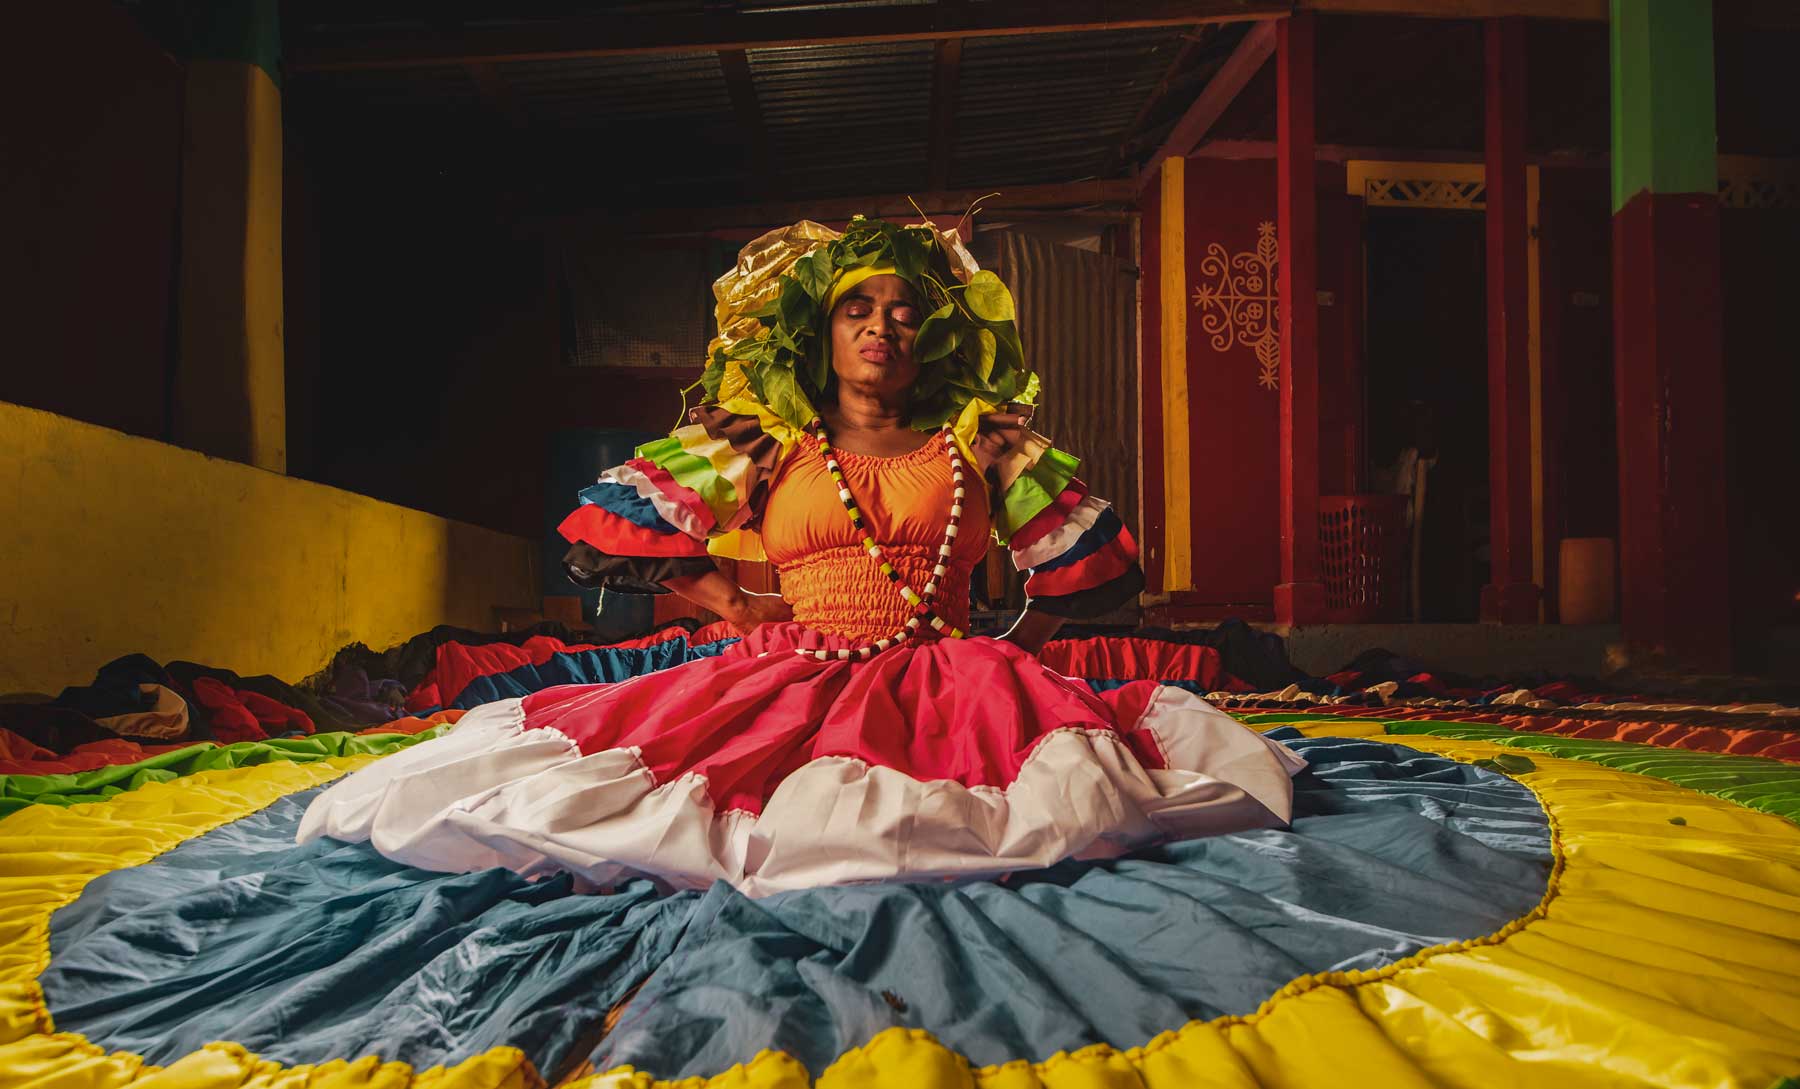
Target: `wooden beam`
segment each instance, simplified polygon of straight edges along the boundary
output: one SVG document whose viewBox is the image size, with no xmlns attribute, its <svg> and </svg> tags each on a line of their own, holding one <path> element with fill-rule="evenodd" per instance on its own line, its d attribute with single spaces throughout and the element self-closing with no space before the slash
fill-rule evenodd
<svg viewBox="0 0 1800 1089">
<path fill-rule="evenodd" d="M 432 30 L 386 31 L 341 44 L 297 43 L 286 52 L 285 65 L 294 72 L 457 65 L 483 61 L 543 60 L 736 49 L 931 41 L 1031 34 L 1089 32 L 1262 19 L 1289 13 L 1293 0 L 1140 0 L 1127 6 L 1105 0 L 989 0 L 956 13 L 947 4 L 885 4 L 840 10 L 749 13 L 707 13 L 689 16 L 617 15 L 505 25 L 466 27 L 454 33 Z"/>
<path fill-rule="evenodd" d="M 1250 80 L 1275 51 L 1277 20 L 1265 20 L 1252 27 L 1186 112 L 1177 122 L 1162 145 L 1137 175 L 1139 190 L 1155 177 L 1163 160 L 1175 157 L 1185 158 L 1200 142 Z"/>
<path fill-rule="evenodd" d="M 935 43 L 930 113 L 931 129 L 929 153 L 929 187 L 934 190 L 948 189 L 952 154 L 956 133 L 956 111 L 963 44 L 962 39 L 945 39 Z"/>
<path fill-rule="evenodd" d="M 1316 84 L 1316 17 L 1304 14 L 1278 22 L 1277 130 L 1279 147 L 1277 173 L 1280 364 L 1279 383 L 1280 582 L 1272 594 L 1278 622 L 1291 626 L 1323 622 L 1326 608 L 1319 543 L 1319 319 L 1317 293 L 1319 258 L 1317 171 L 1314 156 Z"/>
<path fill-rule="evenodd" d="M 1540 592 L 1533 579 L 1531 380 L 1529 350 L 1527 196 L 1525 152 L 1527 47 L 1524 20 L 1510 18 L 1488 20 L 1485 26 L 1485 238 L 1490 516 L 1490 578 L 1480 593 L 1480 618 L 1485 622 L 1517 624 L 1538 622 Z"/>
<path fill-rule="evenodd" d="M 1433 18 L 1478 19 L 1511 16 L 1568 21 L 1606 22 L 1608 15 L 1608 0 L 1295 0 L 1294 10 L 1336 15 L 1382 15 Z"/>
<path fill-rule="evenodd" d="M 749 136 L 750 167 L 754 176 L 753 188 L 759 195 L 771 185 L 769 143 L 767 129 L 756 92 L 747 54 L 744 49 L 723 49 L 718 52 L 718 59 L 726 81 L 729 97 L 740 128 Z"/>
<path fill-rule="evenodd" d="M 1110 176 L 1128 159 L 1132 142 L 1192 59 L 1215 30 L 1211 25 L 1201 24 L 1184 36 L 1181 46 L 1130 122 L 1122 129 L 1109 157 L 1103 176 Z"/>
<path fill-rule="evenodd" d="M 1354 160 L 1443 163 L 1480 163 L 1485 161 L 1483 152 L 1454 149 L 1431 149 L 1361 145 L 1315 144 L 1315 160 L 1338 163 Z M 1207 141 L 1190 153 L 1189 158 L 1246 159 L 1274 159 L 1277 154 L 1277 141 L 1267 140 L 1230 139 Z M 1528 153 L 1525 161 L 1530 165 L 1607 169 L 1609 157 L 1606 151 L 1573 151 L 1560 150 L 1548 153 Z"/>
<path fill-rule="evenodd" d="M 1131 179 L 1110 179 L 1068 183 L 1008 187 L 1003 191 L 971 189 L 826 198 L 729 206 L 622 210 L 615 215 L 596 214 L 540 220 L 528 226 L 545 231 L 579 229 L 586 226 L 615 223 L 643 235 L 694 234 L 716 229 L 783 226 L 805 218 L 827 223 L 846 220 L 857 213 L 878 218 L 915 218 L 916 208 L 964 210 L 980 200 L 983 213 L 1036 208 L 1087 208 L 1099 205 L 1127 206 L 1135 200 Z"/>
</svg>

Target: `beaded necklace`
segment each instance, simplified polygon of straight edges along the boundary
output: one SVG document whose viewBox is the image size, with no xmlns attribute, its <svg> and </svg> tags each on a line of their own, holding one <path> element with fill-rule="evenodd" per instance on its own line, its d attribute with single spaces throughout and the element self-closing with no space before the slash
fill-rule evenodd
<svg viewBox="0 0 1800 1089">
<path fill-rule="evenodd" d="M 835 651 L 796 649 L 797 655 L 823 661 L 831 658 L 867 660 L 874 655 L 906 641 L 924 624 L 948 638 L 963 638 L 966 633 L 943 620 L 933 608 L 939 579 L 943 577 L 955 543 L 965 494 L 962 462 L 949 427 L 945 427 L 939 435 L 951 466 L 953 491 L 951 510 L 935 565 L 922 593 L 915 591 L 905 578 L 886 558 L 881 548 L 868 533 L 860 510 L 836 459 L 822 420 L 815 416 L 808 428 L 818 443 L 820 451 L 853 527 L 862 534 L 862 545 L 915 613 L 897 633 L 862 647 Z"/>
</svg>

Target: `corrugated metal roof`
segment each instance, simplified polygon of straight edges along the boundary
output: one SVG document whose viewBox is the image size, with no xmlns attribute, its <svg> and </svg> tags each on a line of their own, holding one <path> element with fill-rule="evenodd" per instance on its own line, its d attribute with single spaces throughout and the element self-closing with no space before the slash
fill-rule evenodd
<svg viewBox="0 0 1800 1089">
<path fill-rule="evenodd" d="M 815 192 L 880 192 L 922 188 L 926 184 L 933 51 L 930 42 L 891 45 L 799 47 L 748 51 L 753 83 L 768 135 L 771 156 L 782 176 Z"/>
<path fill-rule="evenodd" d="M 454 134 L 472 122 L 499 119 L 514 129 L 513 138 L 550 151 L 597 143 L 620 150 L 618 161 L 668 181 L 671 197 L 684 179 L 699 184 L 736 178 L 745 193 L 720 195 L 727 201 L 749 197 L 751 187 L 798 197 L 923 190 L 928 186 L 934 48 L 930 42 L 751 49 L 746 53 L 774 177 L 746 179 L 752 136 L 740 123 L 719 56 L 702 52 L 502 63 L 480 75 L 462 67 L 306 72 L 290 83 L 289 99 L 312 124 Z M 1061 182 L 1124 172 L 1112 152 L 1192 30 L 1177 28 L 968 38 L 962 52 L 949 184 L 958 188 Z M 355 41 L 358 29 L 412 25 L 429 30 L 595 13 L 595 5 L 574 0 L 529 0 L 477 18 L 473 2 L 446 9 L 413 0 L 374 0 L 366 6 L 320 0 L 290 6 L 288 33 L 318 40 Z M 707 0 L 643 0 L 603 10 L 672 18 L 719 8 Z M 809 0 L 744 0 L 740 12 L 858 6 Z M 883 5 L 930 0 L 870 0 Z"/>
<path fill-rule="evenodd" d="M 951 183 L 958 188 L 1099 177 L 1107 166 L 1111 152 L 1178 51 L 1184 30 L 1124 30 L 1076 35 L 1040 35 L 972 40 L 965 45 Z"/>
</svg>

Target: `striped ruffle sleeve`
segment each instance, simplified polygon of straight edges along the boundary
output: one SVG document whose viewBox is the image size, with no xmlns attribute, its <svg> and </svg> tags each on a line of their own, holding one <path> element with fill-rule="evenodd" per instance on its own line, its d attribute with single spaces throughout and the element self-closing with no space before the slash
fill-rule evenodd
<svg viewBox="0 0 1800 1089">
<path fill-rule="evenodd" d="M 1103 499 L 1090 495 L 1086 484 L 1076 475 L 1079 460 L 1051 446 L 1048 440 L 1028 429 L 1029 408 L 1010 407 L 984 420 L 975 446 L 993 495 L 995 537 L 1010 548 L 1016 566 L 1027 574 L 1025 589 L 1032 609 L 1068 619 L 1085 619 L 1108 613 L 1136 597 L 1145 586 L 1135 541 L 1117 512 Z"/>
<path fill-rule="evenodd" d="M 666 437 L 639 447 L 630 461 L 604 472 L 596 483 L 580 492 L 580 505 L 558 528 L 570 546 L 562 561 L 566 574 L 578 585 L 626 592 L 662 593 L 664 580 L 713 570 L 707 539 L 755 525 L 760 516 L 774 471 L 793 443 L 784 424 L 749 404 L 734 402 L 691 409 L 687 423 Z"/>
</svg>

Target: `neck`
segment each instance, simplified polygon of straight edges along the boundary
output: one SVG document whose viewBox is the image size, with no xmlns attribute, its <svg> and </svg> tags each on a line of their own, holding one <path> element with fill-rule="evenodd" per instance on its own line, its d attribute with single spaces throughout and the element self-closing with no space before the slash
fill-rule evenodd
<svg viewBox="0 0 1800 1089">
<path fill-rule="evenodd" d="M 904 394 L 889 395 L 853 388 L 840 384 L 835 405 L 830 406 L 826 411 L 827 420 L 836 430 L 877 431 L 895 431 L 907 428 L 906 399 Z"/>
</svg>

